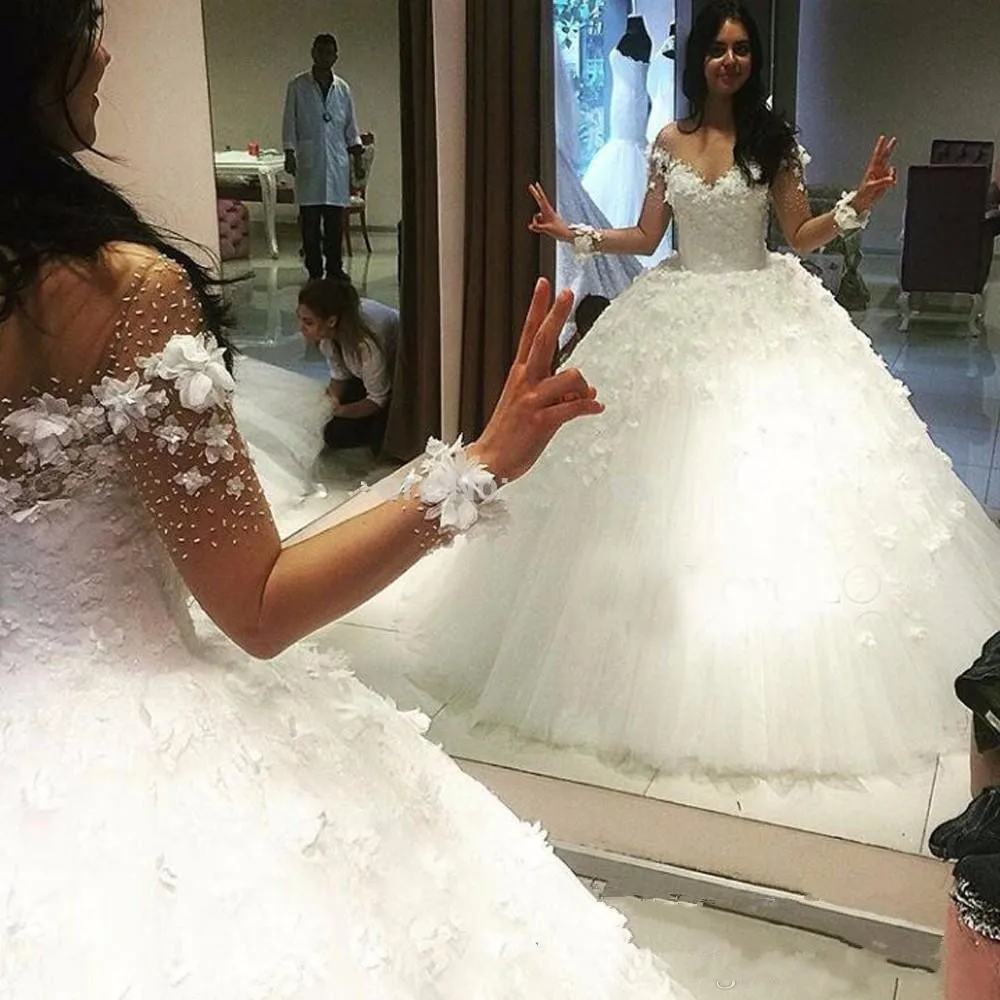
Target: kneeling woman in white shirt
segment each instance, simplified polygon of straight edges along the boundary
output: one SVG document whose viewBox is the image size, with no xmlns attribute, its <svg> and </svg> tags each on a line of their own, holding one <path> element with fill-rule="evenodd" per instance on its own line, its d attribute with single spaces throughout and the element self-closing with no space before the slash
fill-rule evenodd
<svg viewBox="0 0 1000 1000">
<path fill-rule="evenodd" d="M 350 282 L 327 279 L 309 281 L 299 292 L 297 316 L 303 336 L 318 347 L 327 359 L 331 377 L 327 392 L 333 407 L 333 414 L 324 427 L 324 441 L 332 450 L 368 445 L 377 455 L 382 446 L 391 395 L 399 319 L 398 311 L 371 300 L 361 300 Z"/>
</svg>

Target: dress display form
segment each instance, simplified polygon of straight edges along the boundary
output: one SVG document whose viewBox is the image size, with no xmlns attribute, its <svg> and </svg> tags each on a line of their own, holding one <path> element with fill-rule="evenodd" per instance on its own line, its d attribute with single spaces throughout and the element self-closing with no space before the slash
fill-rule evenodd
<svg viewBox="0 0 1000 1000">
<path fill-rule="evenodd" d="M 563 216 L 600 229 L 610 228 L 610 224 L 584 189 L 574 169 L 577 147 L 577 104 L 568 70 L 557 43 L 555 54 L 555 91 L 557 175 L 556 180 L 556 199 L 559 211 Z M 615 299 L 643 269 L 635 256 L 598 256 L 582 259 L 577 258 L 570 244 L 558 243 L 556 249 L 556 288 L 571 288 L 578 303 L 586 295 L 593 294 Z M 572 334 L 572 326 L 567 329 L 566 337 Z"/>
<path fill-rule="evenodd" d="M 647 144 L 652 146 L 660 132 L 664 127 L 674 120 L 675 86 L 675 62 L 671 53 L 668 57 L 666 48 L 661 48 L 652 54 L 647 81 L 647 87 L 650 103 L 650 111 L 646 132 Z M 669 231 L 658 248 L 651 256 L 641 258 L 643 265 L 647 267 L 654 266 L 669 256 L 673 245 L 672 235 Z"/>
<path fill-rule="evenodd" d="M 652 45 L 641 17 L 630 17 L 626 34 L 609 56 L 612 83 L 609 125 L 610 138 L 594 157 L 583 178 L 583 187 L 613 228 L 633 226 L 639 215 L 645 195 L 647 183 L 645 134 L 649 110 L 649 101 L 646 84 Z"/>
</svg>

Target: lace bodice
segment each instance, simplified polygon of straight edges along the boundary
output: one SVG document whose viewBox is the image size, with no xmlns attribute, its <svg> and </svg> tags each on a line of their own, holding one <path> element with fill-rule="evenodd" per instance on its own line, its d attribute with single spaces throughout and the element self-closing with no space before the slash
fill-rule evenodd
<svg viewBox="0 0 1000 1000">
<path fill-rule="evenodd" d="M 610 53 L 609 60 L 613 79 L 610 106 L 610 139 L 617 139 L 644 144 L 646 124 L 648 117 L 648 97 L 646 87 L 648 64 L 631 59 L 615 49 Z"/>
<path fill-rule="evenodd" d="M 181 610 L 183 589 L 173 563 L 202 558 L 202 550 L 227 551 L 269 523 L 267 507 L 229 407 L 234 384 L 212 335 L 200 331 L 201 315 L 183 271 L 164 259 L 148 254 L 124 284 L 107 331 L 96 329 L 79 344 L 98 342 L 100 356 L 89 375 L 70 381 L 49 375 L 46 385 L 32 384 L 0 403 L 0 632 L 7 662 L 36 662 L 68 646 L 74 650 L 73 662 L 86 662 L 88 653 L 150 656 L 150 644 L 170 644 L 185 637 L 187 622 Z M 81 291 L 80 307 L 100 313 L 101 279 L 55 274 L 45 296 L 58 306 L 41 312 L 37 324 L 52 335 L 50 348 L 73 352 L 58 312 Z M 12 344 L 45 336 L 29 326 L 36 319 L 14 319 L 0 328 Z"/>
<path fill-rule="evenodd" d="M 652 170 L 664 179 L 665 195 L 673 210 L 679 264 L 689 270 L 704 272 L 743 271 L 763 268 L 767 259 L 765 236 L 769 193 L 766 185 L 750 185 L 736 165 L 712 183 L 707 182 L 694 168 L 657 147 L 652 154 Z"/>
<path fill-rule="evenodd" d="M 661 197 L 670 204 L 674 221 L 677 250 L 673 263 L 687 270 L 710 273 L 755 270 L 765 267 L 768 259 L 765 237 L 770 199 L 776 190 L 763 183 L 750 183 L 736 164 L 712 182 L 703 177 L 695 167 L 670 153 L 661 136 L 651 147 L 649 162 L 649 190 L 656 197 Z M 809 154 L 799 145 L 782 169 L 779 200 L 795 201 L 797 209 L 808 214 L 808 205 L 805 200 L 805 169 L 809 161 Z"/>
</svg>

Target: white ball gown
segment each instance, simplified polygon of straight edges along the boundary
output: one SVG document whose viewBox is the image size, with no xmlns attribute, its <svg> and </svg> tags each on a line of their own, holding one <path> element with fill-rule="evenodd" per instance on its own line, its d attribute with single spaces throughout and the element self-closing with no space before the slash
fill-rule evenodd
<svg viewBox="0 0 1000 1000">
<path fill-rule="evenodd" d="M 932 442 L 899 383 L 829 293 L 791 257 L 767 253 L 764 238 L 769 191 L 749 184 L 736 167 L 710 185 L 685 163 L 666 158 L 658 164 L 680 238 L 678 255 L 642 276 L 606 310 L 572 358 L 608 405 L 603 416 L 568 427 L 530 474 L 505 491 L 515 531 L 497 544 L 459 544 L 423 565 L 420 587 L 405 580 L 393 597 L 419 657 L 413 680 L 445 701 L 464 707 L 473 723 L 504 725 L 527 737 L 589 749 L 611 760 L 633 757 L 669 771 L 805 778 L 899 773 L 920 768 L 965 737 L 966 720 L 952 693 L 952 681 L 1000 625 L 1000 534 Z"/>
<path fill-rule="evenodd" d="M 616 47 L 609 55 L 612 83 L 609 119 L 611 136 L 595 155 L 583 177 L 583 188 L 613 227 L 633 226 L 638 217 L 645 196 L 647 181 L 645 132 L 649 109 L 646 81 L 649 65 L 621 54 Z"/>
<path fill-rule="evenodd" d="M 43 286 L 53 289 L 48 327 L 62 342 L 109 343 L 88 380 L 23 387 L 0 403 L 0 888 L 3 911 L 0 994 L 15 1000 L 139 998 L 273 1000 L 524 1000 L 640 1000 L 686 996 L 647 953 L 634 949 L 618 913 L 596 902 L 549 850 L 540 831 L 521 822 L 420 735 L 427 719 L 400 711 L 355 680 L 343 658 L 300 644 L 269 663 L 253 660 L 215 632 L 195 632 L 168 550 L 193 559 L 209 545 L 237 553 L 267 516 L 244 445 L 234 433 L 225 370 L 198 328 L 192 295 L 175 268 L 140 250 L 112 254 L 120 304 L 112 336 L 103 328 L 73 334 L 71 325 L 111 314 L 100 309 L 59 314 L 63 281 L 69 298 L 81 290 L 77 269 L 57 268 Z M 31 336 L 16 317 L 5 322 L 0 348 Z"/>
<path fill-rule="evenodd" d="M 665 55 L 663 47 L 652 53 L 646 84 L 650 103 L 650 110 L 646 128 L 646 140 L 650 146 L 655 142 L 661 130 L 672 122 L 675 116 L 675 61 Z"/>
</svg>

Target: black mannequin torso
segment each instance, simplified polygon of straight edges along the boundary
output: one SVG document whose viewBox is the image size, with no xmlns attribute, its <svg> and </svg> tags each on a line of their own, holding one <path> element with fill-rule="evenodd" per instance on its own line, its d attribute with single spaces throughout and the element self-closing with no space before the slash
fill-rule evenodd
<svg viewBox="0 0 1000 1000">
<path fill-rule="evenodd" d="M 630 15 L 627 20 L 627 25 L 625 33 L 617 44 L 617 50 L 622 54 L 638 62 L 649 63 L 652 51 L 652 40 L 647 31 L 644 20 L 640 15 Z"/>
<path fill-rule="evenodd" d="M 676 23 L 671 23 L 667 40 L 663 47 L 661 54 L 666 58 L 671 59 L 675 59 L 676 53 Z"/>
</svg>

